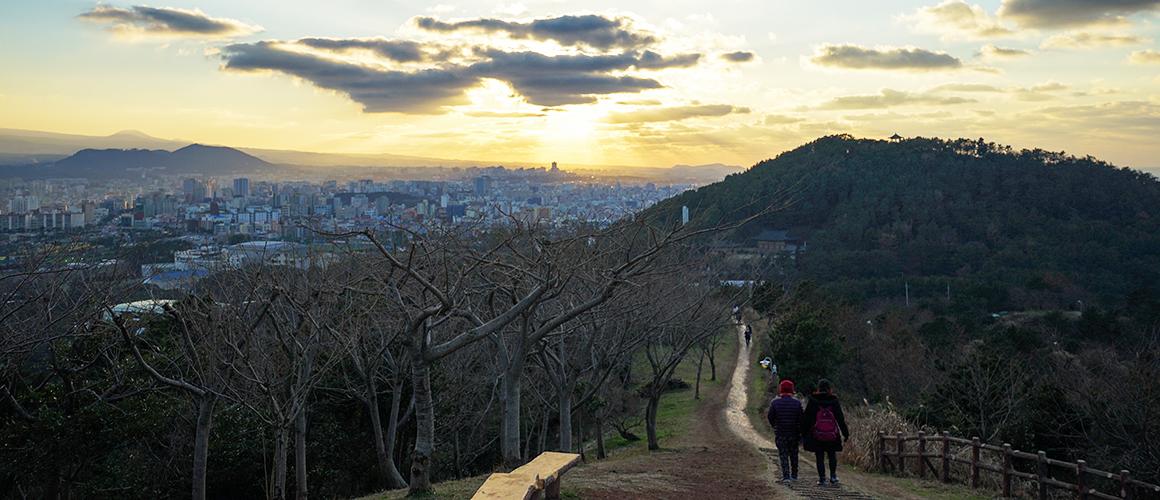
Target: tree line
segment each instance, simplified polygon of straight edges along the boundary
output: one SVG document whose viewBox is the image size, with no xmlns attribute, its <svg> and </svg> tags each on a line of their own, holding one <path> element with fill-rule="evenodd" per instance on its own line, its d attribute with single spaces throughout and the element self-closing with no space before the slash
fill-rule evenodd
<svg viewBox="0 0 1160 500">
<path fill-rule="evenodd" d="M 0 423 L 0 495 L 18 497 L 156 496 L 301 498 L 360 494 L 388 487 L 428 493 L 433 481 L 516 467 L 543 450 L 581 450 L 593 440 L 601 456 L 607 431 L 634 439 L 642 426 L 650 449 L 658 449 L 656 412 L 679 363 L 709 346 L 726 327 L 734 291 L 725 290 L 698 240 L 723 228 L 658 227 L 632 220 L 606 228 L 583 227 L 549 228 L 515 222 L 506 228 L 433 227 L 421 232 L 358 232 L 318 235 L 332 242 L 327 267 L 255 265 L 219 270 L 177 299 L 158 301 L 126 265 L 65 266 L 73 257 L 62 247 L 22 260 L 26 267 L 0 276 Z"/>
</svg>

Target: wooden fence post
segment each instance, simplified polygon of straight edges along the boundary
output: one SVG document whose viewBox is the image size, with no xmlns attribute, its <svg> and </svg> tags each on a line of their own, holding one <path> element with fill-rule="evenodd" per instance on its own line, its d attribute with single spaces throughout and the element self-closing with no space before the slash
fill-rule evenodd
<svg viewBox="0 0 1160 500">
<path fill-rule="evenodd" d="M 1086 500 L 1088 497 L 1088 491 L 1086 476 L 1086 461 L 1082 460 L 1077 460 L 1076 467 L 1076 486 L 1079 500 Z"/>
<path fill-rule="evenodd" d="M 1046 456 L 1045 452 L 1039 451 L 1037 455 L 1037 468 L 1038 490 L 1038 496 L 1039 500 L 1047 500 L 1047 484 L 1045 481 L 1048 476 Z"/>
<path fill-rule="evenodd" d="M 1130 474 L 1128 470 L 1121 470 L 1119 475 L 1120 485 L 1120 497 L 1124 499 L 1131 499 L 1131 493 Z"/>
<path fill-rule="evenodd" d="M 897 459 L 898 465 L 897 472 L 900 476 L 905 474 L 904 443 L 904 437 L 903 432 L 899 431 L 896 434 L 896 439 Z"/>
<path fill-rule="evenodd" d="M 942 438 L 942 482 L 950 482 L 950 445 L 949 432 L 944 430 L 941 434 Z"/>
<path fill-rule="evenodd" d="M 1004 458 L 1002 480 L 1002 486 L 1003 496 L 1007 498 L 1012 497 L 1012 472 L 1013 468 L 1012 451 L 1012 446 L 1008 443 L 1004 443 L 1003 447 L 1004 453 Z"/>
<path fill-rule="evenodd" d="M 972 439 L 972 446 L 970 470 L 970 488 L 978 488 L 979 482 L 980 439 L 977 436 Z"/>
<path fill-rule="evenodd" d="M 878 464 L 880 472 L 885 472 L 886 457 L 885 454 L 885 431 L 878 431 L 878 441 L 877 445 L 878 457 Z"/>
<path fill-rule="evenodd" d="M 925 452 L 926 446 L 926 439 L 924 431 L 918 431 L 918 438 L 919 442 L 918 447 L 918 460 L 919 474 L 920 478 L 925 478 L 926 474 Z"/>
</svg>

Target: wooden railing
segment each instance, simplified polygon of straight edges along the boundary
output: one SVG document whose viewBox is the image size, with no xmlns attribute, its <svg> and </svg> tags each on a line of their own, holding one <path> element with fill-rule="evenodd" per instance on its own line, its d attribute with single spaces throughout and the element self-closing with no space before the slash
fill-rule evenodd
<svg viewBox="0 0 1160 500">
<path fill-rule="evenodd" d="M 1019 480 L 1035 484 L 1034 496 L 1042 500 L 1049 498 L 1050 489 L 1071 491 L 1078 499 L 1160 499 L 1160 486 L 1133 479 L 1128 470 L 1122 470 L 1117 474 L 1088 467 L 1083 459 L 1073 463 L 1048 458 L 1042 450 L 1034 454 L 1012 449 L 1010 444 L 998 446 L 983 443 L 977 437 L 970 440 L 952 437 L 946 432 L 933 436 L 920 431 L 917 435 L 905 435 L 901 432 L 892 435 L 879 431 L 876 452 L 878 466 L 881 471 L 890 470 L 900 475 L 907 472 L 907 463 L 913 463 L 919 477 L 933 476 L 944 482 L 952 482 L 952 464 L 966 464 L 966 481 L 972 489 L 980 487 L 980 473 L 985 472 L 997 474 L 1003 497 L 1012 497 L 1015 492 L 1015 482 Z M 1114 493 L 1104 493 L 1101 489 L 1119 489 Z M 906 444 L 911 442 L 916 443 L 911 451 Z M 1061 480 L 1060 475 L 1074 482 Z"/>
</svg>

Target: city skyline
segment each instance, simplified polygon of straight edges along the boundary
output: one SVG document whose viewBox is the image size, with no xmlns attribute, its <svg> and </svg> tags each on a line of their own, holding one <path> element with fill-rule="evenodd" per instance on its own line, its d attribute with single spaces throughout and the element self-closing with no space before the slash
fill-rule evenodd
<svg viewBox="0 0 1160 500">
<path fill-rule="evenodd" d="M 725 163 L 749 165 L 822 135 L 982 137 L 1016 146 L 1064 150 L 1138 168 L 1160 168 L 1160 53 L 1156 49 L 1158 1 L 1085 2 L 1032 0 L 791 3 L 729 0 L 707 7 L 698 2 L 588 2 L 583 10 L 557 1 L 495 2 L 333 2 L 325 8 L 295 1 L 272 4 L 201 0 L 150 4 L 80 2 L 14 3 L 1 6 L 0 57 L 7 71 L 0 83 L 0 127 L 98 135 L 134 128 L 159 137 L 233 146 L 356 154 L 381 153 L 500 162 L 546 162 L 562 157 L 572 164 L 663 166 L 678 163 Z"/>
</svg>

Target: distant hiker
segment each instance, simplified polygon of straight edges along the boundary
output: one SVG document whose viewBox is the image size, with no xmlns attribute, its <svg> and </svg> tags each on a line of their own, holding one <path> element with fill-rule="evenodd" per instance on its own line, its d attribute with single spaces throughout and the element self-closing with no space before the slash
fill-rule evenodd
<svg viewBox="0 0 1160 500">
<path fill-rule="evenodd" d="M 745 327 L 744 334 L 745 341 L 747 348 L 750 344 L 752 334 L 752 330 L 751 326 L 747 324 Z"/>
<path fill-rule="evenodd" d="M 783 482 L 796 481 L 798 474 L 799 446 L 801 439 L 802 404 L 794 397 L 795 385 L 791 380 L 785 379 L 779 385 L 779 396 L 771 401 L 767 414 L 767 420 L 774 430 L 775 434 L 775 442 L 778 452 Z"/>
<path fill-rule="evenodd" d="M 732 313 L 734 317 L 736 323 L 740 323 L 741 321 L 741 316 L 740 309 L 739 305 L 734 305 L 732 309 Z"/>
<path fill-rule="evenodd" d="M 820 486 L 826 484 L 826 471 L 824 458 L 828 458 L 830 469 L 829 484 L 838 484 L 838 479 L 836 474 L 837 460 L 836 454 L 843 449 L 843 441 L 849 439 L 850 434 L 839 402 L 833 391 L 830 381 L 821 378 L 818 382 L 816 391 L 811 395 L 804 411 L 800 429 L 804 438 L 804 448 L 815 453 Z"/>
</svg>

